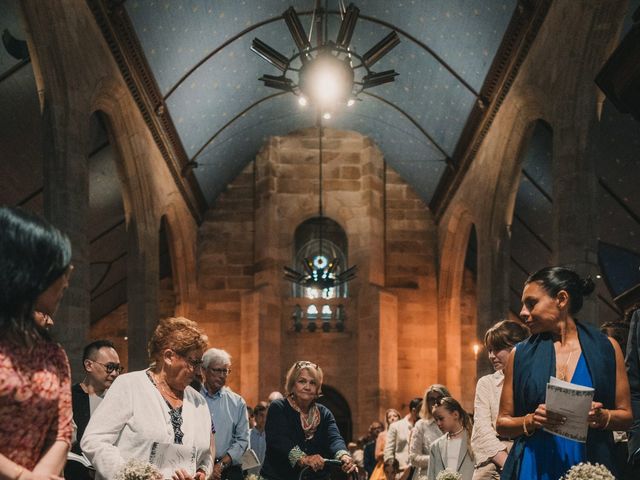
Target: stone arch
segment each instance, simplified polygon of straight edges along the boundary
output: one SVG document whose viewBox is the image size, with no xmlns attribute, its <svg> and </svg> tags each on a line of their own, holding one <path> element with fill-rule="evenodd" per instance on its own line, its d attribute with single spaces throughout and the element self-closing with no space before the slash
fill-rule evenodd
<svg viewBox="0 0 640 480">
<path fill-rule="evenodd" d="M 168 203 L 160 220 L 165 222 L 172 274 L 173 288 L 175 295 L 175 315 L 189 317 L 190 306 L 194 300 L 197 291 L 196 278 L 196 238 L 190 238 L 189 233 L 193 231 L 184 223 L 189 221 L 191 217 L 188 211 L 184 211 L 180 214 L 176 205 Z"/>
<path fill-rule="evenodd" d="M 353 438 L 353 429 L 351 409 L 345 397 L 335 388 L 323 383 L 322 390 L 323 395 L 317 401 L 327 407 L 334 415 L 338 428 L 346 443 L 348 443 Z"/>
<path fill-rule="evenodd" d="M 471 230 L 474 225 L 474 219 L 469 209 L 459 204 L 452 208 L 454 209 L 447 224 L 440 257 L 439 286 L 438 347 L 438 373 L 439 381 L 445 384 L 456 398 L 461 398 L 461 383 L 460 379 L 462 362 L 461 294 L 463 281 L 465 256 Z"/>
</svg>

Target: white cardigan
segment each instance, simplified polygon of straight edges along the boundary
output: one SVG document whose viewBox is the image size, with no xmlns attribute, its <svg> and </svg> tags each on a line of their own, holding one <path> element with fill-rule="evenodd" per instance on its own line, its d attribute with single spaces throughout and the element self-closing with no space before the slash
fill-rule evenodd
<svg viewBox="0 0 640 480">
<path fill-rule="evenodd" d="M 96 480 L 112 480 L 128 460 L 132 458 L 148 461 L 153 442 L 174 443 L 174 431 L 170 419 L 168 406 L 158 390 L 150 381 L 145 371 L 138 371 L 121 375 L 113 382 L 104 399 L 92 415 L 82 438 L 81 448 L 96 469 Z M 187 387 L 184 392 L 182 416 L 183 445 L 196 446 L 197 458 L 197 468 L 203 469 L 208 476 L 212 469 L 211 446 L 211 419 L 208 407 L 203 397 L 191 387 Z"/>
</svg>

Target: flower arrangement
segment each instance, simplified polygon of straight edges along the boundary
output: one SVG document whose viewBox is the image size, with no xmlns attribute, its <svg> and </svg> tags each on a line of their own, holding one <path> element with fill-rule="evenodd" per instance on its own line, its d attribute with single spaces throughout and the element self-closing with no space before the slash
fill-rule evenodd
<svg viewBox="0 0 640 480">
<path fill-rule="evenodd" d="M 570 468 L 567 472 L 560 480 L 615 480 L 615 478 L 611 472 L 603 465 L 596 463 L 595 465 L 588 462 L 584 463 L 582 462 Z"/>
<path fill-rule="evenodd" d="M 246 477 L 245 476 L 245 480 L 259 480 L 259 479 L 258 475 L 254 474 L 251 474 Z"/>
<path fill-rule="evenodd" d="M 449 469 L 444 469 L 439 472 L 436 477 L 436 480 L 461 480 L 462 478 L 461 474 L 453 470 Z"/>
<path fill-rule="evenodd" d="M 163 476 L 159 470 L 153 465 L 147 462 L 132 458 L 122 468 L 115 477 L 115 480 L 163 480 Z"/>
</svg>

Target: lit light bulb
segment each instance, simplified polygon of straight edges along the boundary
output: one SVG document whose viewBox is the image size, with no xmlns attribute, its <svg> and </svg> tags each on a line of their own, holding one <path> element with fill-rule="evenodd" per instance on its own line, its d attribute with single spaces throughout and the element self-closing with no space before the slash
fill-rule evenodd
<svg viewBox="0 0 640 480">
<path fill-rule="evenodd" d="M 303 107 L 305 107 L 308 103 L 307 99 L 303 96 L 300 96 L 298 100 L 299 105 Z"/>
<path fill-rule="evenodd" d="M 478 343 L 474 343 L 472 347 L 474 355 L 477 358 L 479 352 L 481 348 L 481 347 Z"/>
<path fill-rule="evenodd" d="M 331 114 L 329 112 L 325 112 L 323 115 L 323 117 L 326 121 L 327 120 L 331 119 Z"/>
<path fill-rule="evenodd" d="M 352 98 L 350 98 L 347 102 L 347 107 L 350 107 L 354 105 L 355 104 L 355 100 Z"/>
<path fill-rule="evenodd" d="M 600 279 L 603 277 L 599 274 L 597 274 L 596 277 L 596 279 Z"/>
</svg>

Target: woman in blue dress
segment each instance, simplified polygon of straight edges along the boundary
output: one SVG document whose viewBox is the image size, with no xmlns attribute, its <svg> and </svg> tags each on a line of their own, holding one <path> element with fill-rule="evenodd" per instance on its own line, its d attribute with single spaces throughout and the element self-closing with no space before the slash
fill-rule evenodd
<svg viewBox="0 0 640 480">
<path fill-rule="evenodd" d="M 628 380 L 620 347 L 615 340 L 609 339 L 594 327 L 578 321 L 574 316 L 582 307 L 583 297 L 594 290 L 592 279 L 583 280 L 572 270 L 560 267 L 549 267 L 536 272 L 525 283 L 522 299 L 523 306 L 520 314 L 533 335 L 515 347 L 509 356 L 497 423 L 497 431 L 501 436 L 515 438 L 514 445 L 505 464 L 501 478 L 510 480 L 523 479 L 557 480 L 574 465 L 584 461 L 603 464 L 615 474 L 612 430 L 628 430 L 632 420 Z M 589 429 L 586 444 L 550 434 L 542 429 L 564 423 L 562 416 L 546 410 L 545 404 L 546 386 L 551 376 L 595 389 L 594 399 L 588 419 Z"/>
</svg>

